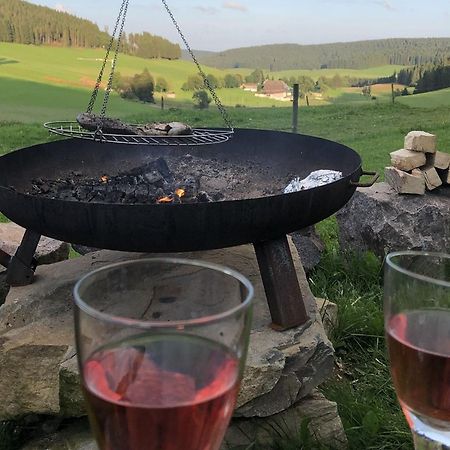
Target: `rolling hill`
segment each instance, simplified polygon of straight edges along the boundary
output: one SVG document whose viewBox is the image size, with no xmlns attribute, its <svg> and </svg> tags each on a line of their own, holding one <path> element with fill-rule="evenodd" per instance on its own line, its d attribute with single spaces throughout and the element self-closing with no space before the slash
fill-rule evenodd
<svg viewBox="0 0 450 450">
<path fill-rule="evenodd" d="M 436 61 L 446 62 L 450 55 L 450 38 L 415 38 L 413 39 L 389 39 L 313 45 L 285 44 L 268 45 L 252 47 L 232 49 L 201 57 L 201 62 L 207 65 L 220 68 L 258 68 L 266 70 L 275 71 L 298 69 L 310 69 L 335 68 L 360 69 L 388 65 L 417 65 L 438 62 Z"/>
</svg>

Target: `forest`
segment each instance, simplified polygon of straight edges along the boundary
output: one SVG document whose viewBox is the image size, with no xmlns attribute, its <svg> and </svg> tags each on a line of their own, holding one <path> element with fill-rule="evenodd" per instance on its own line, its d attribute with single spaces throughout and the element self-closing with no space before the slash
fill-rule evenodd
<svg viewBox="0 0 450 450">
<path fill-rule="evenodd" d="M 402 65 L 409 66 L 431 64 L 444 64 L 450 59 L 450 38 L 415 38 L 413 39 L 389 39 L 343 43 L 313 45 L 279 44 L 233 49 L 213 54 L 207 54 L 199 58 L 203 64 L 219 68 L 258 68 L 270 71 L 305 69 L 326 69 L 337 68 L 360 69 L 388 65 Z"/>
<path fill-rule="evenodd" d="M 67 13 L 57 11 L 53 9 L 36 5 L 20 0 L 0 0 L 0 42 L 7 42 L 25 44 L 96 48 L 106 46 L 111 39 L 109 33 L 100 30 L 96 24 Z M 166 39 L 143 32 L 134 34 L 123 35 L 121 51 L 129 54 L 146 58 L 154 58 L 177 59 L 181 58 L 181 50 L 178 44 L 172 43 Z"/>
</svg>

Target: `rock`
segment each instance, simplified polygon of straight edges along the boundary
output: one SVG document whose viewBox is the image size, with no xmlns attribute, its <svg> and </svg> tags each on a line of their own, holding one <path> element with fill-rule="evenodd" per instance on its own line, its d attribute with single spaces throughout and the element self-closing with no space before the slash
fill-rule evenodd
<svg viewBox="0 0 450 450">
<path fill-rule="evenodd" d="M 437 169 L 446 170 L 450 167 L 450 154 L 438 151 L 437 150 L 435 157 L 435 163 L 434 165 Z"/>
<path fill-rule="evenodd" d="M 400 196 L 386 183 L 378 183 L 370 188 L 358 189 L 351 201 L 337 214 L 337 218 L 339 226 L 339 240 L 342 249 L 359 252 L 372 251 L 382 259 L 388 252 L 402 250 L 424 250 L 441 252 L 450 251 L 450 189 L 442 188 L 424 196 Z"/>
<path fill-rule="evenodd" d="M 22 450 L 98 450 L 98 448 L 90 430 L 87 420 L 80 420 L 64 426 L 57 433 L 53 433 L 41 438 L 34 440 L 22 447 Z"/>
<path fill-rule="evenodd" d="M 83 256 L 87 254 L 96 252 L 100 250 L 100 249 L 94 247 L 90 247 L 82 245 L 76 244 L 71 244 L 72 247 L 74 251 Z"/>
<path fill-rule="evenodd" d="M 271 417 L 246 419 L 234 419 L 226 435 L 223 450 L 255 448 L 270 448 L 279 438 L 297 438 L 303 420 L 310 420 L 308 427 L 311 436 L 320 444 L 326 448 L 341 449 L 347 449 L 348 443 L 338 412 L 336 403 L 329 401 L 319 392 L 315 391 L 285 411 Z"/>
<path fill-rule="evenodd" d="M 426 153 L 436 153 L 436 136 L 432 134 L 426 132 L 420 131 L 411 131 L 405 138 L 405 144 L 404 148 L 409 150 Z"/>
<path fill-rule="evenodd" d="M 40 241 L 36 250 L 35 257 L 39 265 L 46 264 L 51 264 L 68 259 L 70 248 L 69 244 L 43 236 Z M 0 223 L 0 248 L 11 255 L 14 255 L 22 240 L 25 230 L 25 229 L 11 222 L 7 223 Z"/>
<path fill-rule="evenodd" d="M 320 261 L 324 250 L 324 245 L 320 237 L 317 233 L 314 226 L 312 226 L 296 232 L 291 235 L 300 257 L 304 269 L 306 273 L 311 272 L 317 265 Z"/>
<path fill-rule="evenodd" d="M 410 171 L 414 169 L 426 165 L 426 157 L 424 153 L 415 152 L 410 150 L 401 149 L 390 153 L 392 166 L 398 169 L 405 171 Z"/>
<path fill-rule="evenodd" d="M 323 325 L 328 337 L 330 336 L 333 330 L 337 327 L 338 323 L 338 308 L 337 304 L 325 299 L 320 298 L 316 298 L 316 302 L 318 307 L 319 312 L 321 316 Z"/>
<path fill-rule="evenodd" d="M 150 256 L 143 254 L 101 251 L 78 258 L 48 266 L 38 266 L 36 281 L 32 285 L 11 289 L 5 303 L 0 309 L 0 367 L 5 367 L 0 378 L 0 419 L 13 419 L 28 414 L 59 415 L 63 417 L 78 417 L 86 413 L 78 381 L 73 329 L 72 292 L 74 283 L 87 272 L 110 263 Z M 290 244 L 306 308 L 311 320 L 303 326 L 281 333 L 270 329 L 271 319 L 254 251 L 251 245 L 206 252 L 183 254 L 183 257 L 203 259 L 232 267 L 247 276 L 255 287 L 254 317 L 249 348 L 249 355 L 237 406 L 245 408 L 245 415 L 269 415 L 280 407 L 271 404 L 270 392 L 275 389 L 287 397 L 280 399 L 282 407 L 288 407 L 307 395 L 331 373 L 334 361 L 334 349 L 325 334 L 315 300 L 311 293 L 295 247 Z"/>
<path fill-rule="evenodd" d="M 419 175 L 409 174 L 394 167 L 385 167 L 385 178 L 388 183 L 397 193 L 402 194 L 412 194 L 425 195 L 425 180 L 422 174 Z"/>
</svg>

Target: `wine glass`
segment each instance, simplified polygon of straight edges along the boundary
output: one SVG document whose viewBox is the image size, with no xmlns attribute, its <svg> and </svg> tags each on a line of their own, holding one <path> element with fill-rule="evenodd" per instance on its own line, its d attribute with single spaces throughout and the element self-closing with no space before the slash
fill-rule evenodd
<svg viewBox="0 0 450 450">
<path fill-rule="evenodd" d="M 233 270 L 213 264 L 191 260 L 164 258 L 156 258 L 123 262 L 99 269 L 87 275 L 77 283 L 74 290 L 76 341 L 81 380 L 91 426 L 100 450 L 215 450 L 219 448 L 233 412 L 246 357 L 251 319 L 251 301 L 254 289 L 247 279 Z"/>
<path fill-rule="evenodd" d="M 393 380 L 399 401 L 413 434 L 416 449 L 441 449 L 450 447 L 450 255 L 409 251 L 388 254 L 385 267 L 384 294 L 385 328 L 387 336 L 391 370 Z"/>
</svg>

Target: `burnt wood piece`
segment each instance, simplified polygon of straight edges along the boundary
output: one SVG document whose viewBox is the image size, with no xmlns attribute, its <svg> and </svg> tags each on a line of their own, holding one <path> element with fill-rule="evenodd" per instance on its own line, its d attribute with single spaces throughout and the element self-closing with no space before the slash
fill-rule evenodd
<svg viewBox="0 0 450 450">
<path fill-rule="evenodd" d="M 100 130 L 105 133 L 113 134 L 132 135 L 137 135 L 138 133 L 135 127 L 129 125 L 125 123 L 118 119 L 96 116 L 98 115 L 87 113 L 80 113 L 76 119 L 80 126 L 89 131 L 95 131 Z"/>
<path fill-rule="evenodd" d="M 31 230 L 26 230 L 21 243 L 15 254 L 10 260 L 8 265 L 7 282 L 10 286 L 24 286 L 32 283 L 34 272 L 37 266 L 37 262 L 34 256 L 35 252 L 40 240 L 41 235 Z"/>
<path fill-rule="evenodd" d="M 272 319 L 272 327 L 277 330 L 282 331 L 303 325 L 309 320 L 299 284 L 288 241 L 286 235 L 283 238 L 254 244 L 256 254 L 265 291 Z"/>
<path fill-rule="evenodd" d="M 170 136 L 192 135 L 193 131 L 191 127 L 183 123 L 179 122 L 162 123 L 160 122 L 144 124 L 145 125 L 134 125 L 128 124 L 118 119 L 106 117 L 102 117 L 91 113 L 80 113 L 76 119 L 79 125 L 86 130 L 95 132 L 98 131 L 109 134 L 130 135 Z"/>
</svg>

